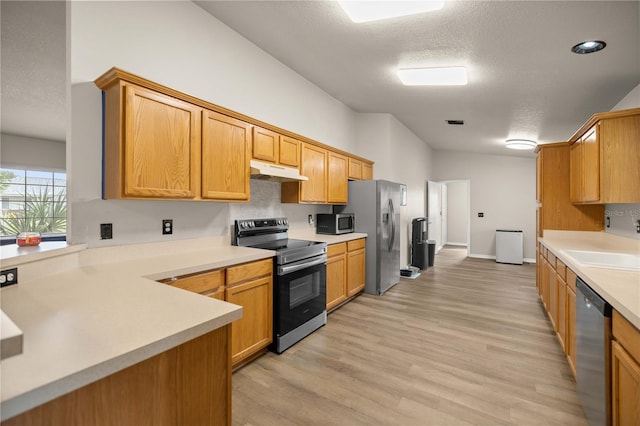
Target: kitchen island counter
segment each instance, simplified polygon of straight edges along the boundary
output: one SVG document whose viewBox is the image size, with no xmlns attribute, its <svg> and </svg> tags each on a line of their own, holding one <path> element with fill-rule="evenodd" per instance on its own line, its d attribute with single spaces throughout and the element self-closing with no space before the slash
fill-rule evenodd
<svg viewBox="0 0 640 426">
<path fill-rule="evenodd" d="M 159 243 L 115 248 L 91 249 L 72 254 L 74 260 L 61 262 L 76 265 L 52 274 L 28 272 L 19 284 L 1 289 L 2 309 L 23 332 L 23 353 L 1 361 L 1 393 L 2 397 L 1 416 L 4 420 L 136 364 L 226 325 L 242 316 L 242 307 L 156 282 L 155 280 L 273 257 L 273 251 L 222 245 L 195 244 L 187 245 Z M 31 269 L 38 267 L 36 262 L 28 264 Z M 160 245 L 167 246 L 158 251 Z"/>
</svg>

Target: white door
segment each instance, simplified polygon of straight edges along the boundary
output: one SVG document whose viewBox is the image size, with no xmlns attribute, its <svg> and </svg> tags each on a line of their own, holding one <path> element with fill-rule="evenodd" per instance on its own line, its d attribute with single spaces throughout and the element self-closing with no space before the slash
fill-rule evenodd
<svg viewBox="0 0 640 426">
<path fill-rule="evenodd" d="M 440 247 L 442 243 L 442 184 L 438 182 L 428 181 L 427 211 L 428 213 L 428 240 L 436 240 L 436 247 Z"/>
</svg>

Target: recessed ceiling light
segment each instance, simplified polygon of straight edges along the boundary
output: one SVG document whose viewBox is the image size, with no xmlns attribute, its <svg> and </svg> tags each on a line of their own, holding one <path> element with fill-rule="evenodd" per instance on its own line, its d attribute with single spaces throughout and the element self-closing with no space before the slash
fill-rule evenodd
<svg viewBox="0 0 640 426">
<path fill-rule="evenodd" d="M 440 9 L 444 6 L 444 0 L 440 1 L 337 1 L 353 22 L 359 23 L 379 20 L 409 15 L 422 13 Z"/>
<path fill-rule="evenodd" d="M 402 69 L 398 69 L 397 74 L 404 85 L 467 85 L 467 75 L 465 67 L 443 67 L 441 68 L 424 68 Z"/>
<path fill-rule="evenodd" d="M 572 47 L 571 51 L 578 54 L 586 54 L 596 52 L 605 48 L 607 44 L 603 41 L 584 41 Z"/>
<path fill-rule="evenodd" d="M 525 150 L 532 149 L 536 148 L 537 144 L 535 141 L 522 139 L 510 139 L 506 141 L 506 147 L 512 149 L 521 150 Z"/>
</svg>

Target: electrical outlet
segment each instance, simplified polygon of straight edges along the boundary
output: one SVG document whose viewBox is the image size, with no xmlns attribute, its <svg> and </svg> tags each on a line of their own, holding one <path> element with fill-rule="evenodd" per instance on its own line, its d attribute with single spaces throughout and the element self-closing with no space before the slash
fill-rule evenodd
<svg viewBox="0 0 640 426">
<path fill-rule="evenodd" d="M 606 228 L 610 228 L 610 218 L 608 215 L 606 218 Z"/>
<path fill-rule="evenodd" d="M 9 269 L 0 271 L 0 287 L 3 287 L 19 283 L 18 282 L 18 268 L 13 268 Z"/>
<path fill-rule="evenodd" d="M 478 213 L 478 217 L 482 218 L 483 216 L 484 218 L 484 213 L 480 212 Z"/>
<path fill-rule="evenodd" d="M 171 235 L 173 232 L 173 220 L 171 219 L 166 219 L 162 220 L 162 234 L 165 235 Z"/>
<path fill-rule="evenodd" d="M 313 225 L 314 223 L 313 216 L 314 215 L 310 214 L 308 216 L 308 223 L 309 225 Z"/>
<path fill-rule="evenodd" d="M 100 224 L 100 238 L 103 240 L 108 239 L 112 239 L 113 237 L 112 228 L 112 224 L 110 223 L 103 223 L 105 224 Z"/>
</svg>

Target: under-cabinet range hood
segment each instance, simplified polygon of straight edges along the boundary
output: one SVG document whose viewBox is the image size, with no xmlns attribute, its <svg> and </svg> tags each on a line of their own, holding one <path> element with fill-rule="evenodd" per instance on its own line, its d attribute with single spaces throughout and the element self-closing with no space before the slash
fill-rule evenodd
<svg viewBox="0 0 640 426">
<path fill-rule="evenodd" d="M 293 181 L 307 181 L 309 178 L 300 174 L 298 169 L 259 161 L 255 160 L 251 160 L 250 164 L 251 176 L 253 178 L 282 182 Z"/>
</svg>

